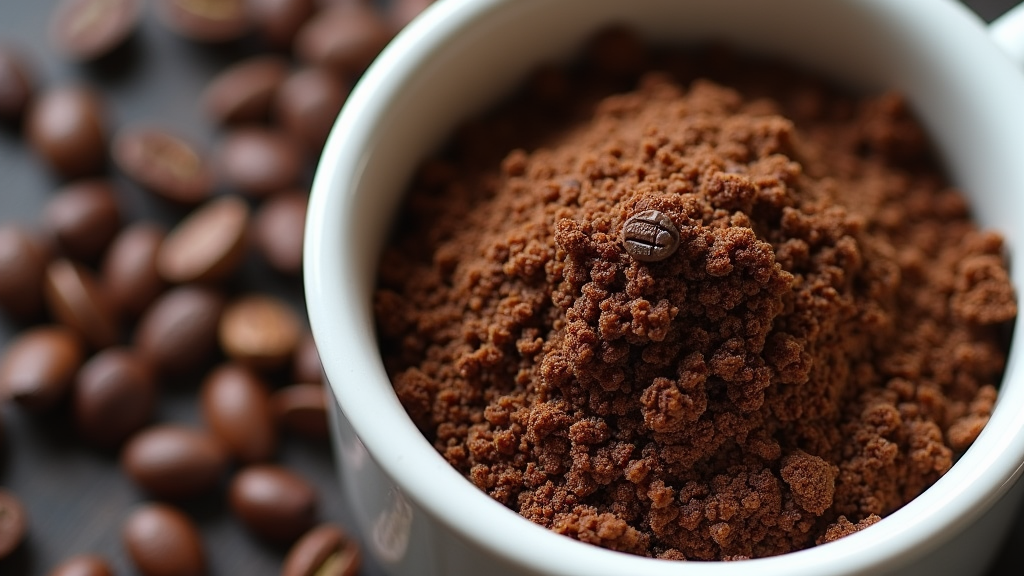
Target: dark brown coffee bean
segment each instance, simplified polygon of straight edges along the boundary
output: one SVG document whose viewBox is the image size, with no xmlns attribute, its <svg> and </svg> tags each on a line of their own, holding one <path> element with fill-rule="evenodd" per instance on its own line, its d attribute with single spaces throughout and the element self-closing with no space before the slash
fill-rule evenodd
<svg viewBox="0 0 1024 576">
<path fill-rule="evenodd" d="M 206 555 L 198 528 L 186 515 L 176 508 L 163 504 L 144 504 L 135 509 L 125 521 L 122 530 L 122 538 L 128 554 L 137 569 L 145 576 L 206 576 Z"/>
<path fill-rule="evenodd" d="M 283 274 L 297 276 L 301 273 L 303 257 L 303 238 L 308 199 L 308 194 L 303 190 L 293 190 L 277 194 L 263 202 L 256 212 L 253 223 L 253 241 L 256 248 L 271 268 Z"/>
<path fill-rule="evenodd" d="M 147 492 L 156 497 L 171 499 L 186 499 L 208 493 L 217 487 L 223 478 L 228 466 L 228 456 L 219 442 L 208 432 L 179 425 L 166 424 L 150 427 L 139 432 L 126 443 L 121 455 L 121 465 L 129 477 Z"/>
<path fill-rule="evenodd" d="M 217 349 L 217 328 L 224 305 L 224 299 L 219 293 L 211 289 L 195 286 L 181 286 L 165 292 L 144 313 L 137 326 L 135 338 L 136 348 L 160 375 L 187 373 L 201 367 L 213 356 Z"/>
<path fill-rule="evenodd" d="M 281 133 L 259 128 L 241 128 L 227 134 L 221 143 L 217 156 L 217 163 L 221 177 L 229 186 L 251 197 L 262 198 L 294 186 L 299 182 L 303 171 L 303 157 L 292 140 Z"/>
<path fill-rule="evenodd" d="M 323 524 L 314 528 L 301 537 L 290 549 L 283 563 L 281 576 L 357 576 L 361 563 L 361 555 L 358 545 L 340 528 L 331 524 Z"/>
<path fill-rule="evenodd" d="M 101 267 L 101 278 L 111 302 L 123 314 L 130 318 L 134 318 L 141 314 L 164 290 L 167 284 L 158 272 L 156 266 L 157 254 L 167 234 L 161 225 L 150 222 L 139 222 L 128 227 L 115 237 L 108 248 Z"/>
<path fill-rule="evenodd" d="M 260 370 L 270 370 L 284 366 L 292 357 L 301 336 L 301 324 L 298 315 L 288 303 L 268 295 L 252 294 L 237 299 L 229 304 L 222 315 L 219 327 L 219 339 L 221 347 L 228 356 L 241 364 Z"/>
<path fill-rule="evenodd" d="M 279 49 L 290 48 L 297 33 L 316 11 L 315 0 L 248 0 L 248 7 L 254 28 L 268 46 Z"/>
<path fill-rule="evenodd" d="M 272 465 L 254 465 L 242 469 L 234 477 L 229 487 L 228 498 L 232 511 L 248 529 L 262 539 L 274 543 L 290 544 L 312 527 L 316 520 L 317 495 L 314 488 L 306 479 L 280 466 Z"/>
<path fill-rule="evenodd" d="M 327 392 L 322 384 L 293 384 L 278 389 L 271 395 L 271 401 L 279 427 L 311 440 L 320 441 L 328 439 L 329 431 L 327 408 L 328 397 Z"/>
<path fill-rule="evenodd" d="M 21 333 L 9 344 L 0 360 L 0 396 L 10 397 L 23 406 L 34 411 L 43 411 L 57 403 L 67 392 L 77 371 L 84 361 L 84 349 L 80 338 L 71 330 L 62 326 L 45 325 L 33 328 Z"/>
<path fill-rule="evenodd" d="M 374 6 L 359 2 L 347 2 L 326 8 L 314 16 L 298 31 L 293 48 L 299 58 L 312 65 L 323 66 L 344 77 L 353 79 L 359 76 L 392 38 L 393 30 Z"/>
<path fill-rule="evenodd" d="M 213 173 L 195 147 L 181 138 L 159 129 L 138 127 L 122 130 L 116 135 L 112 147 L 112 157 L 117 166 L 130 178 L 142 186 L 168 200 L 181 205 L 195 205 L 207 199 L 213 191 Z"/>
<path fill-rule="evenodd" d="M 232 274 L 241 263 L 245 254 L 250 211 L 247 202 L 236 196 L 222 196 L 208 202 L 193 212 L 173 229 L 163 242 L 157 254 L 156 266 L 161 277 L 172 283 L 184 283 L 193 282 L 214 283 L 222 281 Z"/>
<path fill-rule="evenodd" d="M 11 48 L 0 45 L 0 121 L 16 121 L 20 119 L 25 111 L 34 93 L 33 79 L 29 71 L 28 64 L 21 55 Z"/>
<path fill-rule="evenodd" d="M 317 156 L 322 148 L 338 114 L 348 95 L 348 87 L 330 73 L 319 68 L 313 67 L 294 72 L 279 88 L 274 105 L 275 117 L 282 127 L 297 141 L 304 145 L 308 153 Z"/>
<path fill-rule="evenodd" d="M 387 18 L 389 22 L 396 30 L 403 28 L 407 25 L 426 8 L 433 3 L 433 0 L 394 0 L 388 4 Z"/>
<path fill-rule="evenodd" d="M 680 240 L 679 232 L 672 220 L 662 212 L 655 210 L 647 210 L 631 216 L 624 224 L 622 228 L 622 242 L 627 253 L 634 259 L 644 262 L 653 262 L 663 260 L 670 256 L 677 250 Z"/>
<path fill-rule="evenodd" d="M 295 383 L 323 383 L 323 372 L 320 357 L 314 340 L 311 333 L 306 332 L 300 340 L 293 357 L 292 366 L 292 378 Z"/>
<path fill-rule="evenodd" d="M 141 4 L 140 0 L 62 0 L 51 14 L 49 29 L 51 43 L 65 56 L 77 61 L 85 61 L 97 59 L 111 52 L 123 43 L 135 29 L 139 21 Z"/>
<path fill-rule="evenodd" d="M 26 121 L 26 132 L 29 142 L 36 153 L 45 160 L 50 167 L 65 178 L 74 178 L 98 173 L 104 165 L 107 141 L 103 112 L 99 97 L 89 89 L 81 87 L 62 87 L 43 92 L 29 109 Z"/>
<path fill-rule="evenodd" d="M 157 4 L 158 12 L 163 22 L 171 29 L 185 38 L 200 42 L 223 42 L 237 39 L 246 34 L 250 26 L 245 0 L 160 0 Z"/>
<path fill-rule="evenodd" d="M 225 364 L 213 370 L 203 382 L 200 393 L 202 413 L 207 426 L 233 457 L 243 463 L 255 463 L 269 460 L 277 450 L 277 433 L 267 385 L 250 370 L 236 364 Z"/>
<path fill-rule="evenodd" d="M 151 370 L 134 352 L 124 348 L 108 348 L 89 359 L 80 369 L 75 380 L 72 391 L 74 416 L 78 430 L 86 440 L 99 447 L 106 448 L 117 446 L 150 421 L 155 413 L 157 397 L 157 386 Z"/>
<path fill-rule="evenodd" d="M 93 179 L 73 183 L 63 187 L 48 201 L 43 211 L 43 225 L 56 239 L 62 252 L 72 258 L 86 262 L 93 262 L 100 257 L 121 227 L 121 215 L 112 181 L 102 179 Z"/>
<path fill-rule="evenodd" d="M 58 259 L 48 264 L 44 284 L 44 295 L 49 309 L 53 317 L 80 334 L 86 342 L 96 349 L 101 349 L 117 343 L 120 339 L 120 329 L 117 313 L 103 287 L 89 270 L 81 265 L 66 259 Z"/>
<path fill-rule="evenodd" d="M 203 103 L 208 115 L 218 123 L 225 124 L 260 122 L 268 118 L 273 97 L 278 87 L 288 75 L 288 61 L 278 56 L 255 56 L 237 63 L 225 69 L 211 80 L 203 95 Z"/>
<path fill-rule="evenodd" d="M 42 310 L 43 301 L 42 290 L 46 269 L 50 256 L 49 252 L 39 238 L 16 224 L 0 225 L 0 308 L 11 317 L 20 321 L 26 321 L 36 318 Z"/>
<path fill-rule="evenodd" d="M 60 564 L 48 573 L 48 576 L 114 576 L 114 571 L 108 562 L 100 556 L 89 554 L 75 556 L 70 558 Z"/>
<path fill-rule="evenodd" d="M 18 498 L 13 493 L 0 488 L 0 560 L 4 559 L 17 549 L 26 536 L 28 529 L 28 518 L 24 508 Z"/>
</svg>

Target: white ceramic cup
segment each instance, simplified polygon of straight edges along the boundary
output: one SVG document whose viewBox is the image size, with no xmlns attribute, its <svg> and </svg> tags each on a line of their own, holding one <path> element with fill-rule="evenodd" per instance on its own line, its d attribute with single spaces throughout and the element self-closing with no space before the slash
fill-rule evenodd
<svg viewBox="0 0 1024 576">
<path fill-rule="evenodd" d="M 984 432 L 954 467 L 925 493 L 871 528 L 823 546 L 771 558 L 734 562 L 670 562 L 616 553 L 549 532 L 496 503 L 447 464 L 407 417 L 385 374 L 376 344 L 371 303 L 377 262 L 392 215 L 416 166 L 445 140 L 459 123 L 492 105 L 539 63 L 569 56 L 599 27 L 614 22 L 629 24 L 651 40 L 691 43 L 714 39 L 802 64 L 851 86 L 872 91 L 888 89 L 903 91 L 932 137 L 951 178 L 965 191 L 979 223 L 1006 236 L 1015 287 L 1024 285 L 1024 76 L 1009 53 L 1024 61 L 1024 10 L 1013 11 L 990 29 L 963 5 L 947 0 L 439 0 L 383 51 L 352 93 L 326 145 L 312 190 L 305 240 L 305 286 L 311 325 L 335 400 L 333 430 L 343 489 L 367 549 L 393 576 L 564 575 L 608 576 L 849 575 L 981 575 L 1001 544 L 1024 493 L 1024 482 L 1016 483 L 1024 461 L 1024 371 L 1020 338 L 1014 341 L 996 409 Z"/>
</svg>

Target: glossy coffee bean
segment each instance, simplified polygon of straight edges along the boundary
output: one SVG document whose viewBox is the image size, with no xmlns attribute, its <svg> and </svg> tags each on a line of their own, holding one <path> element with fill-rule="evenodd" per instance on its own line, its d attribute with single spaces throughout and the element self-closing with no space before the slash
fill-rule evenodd
<svg viewBox="0 0 1024 576">
<path fill-rule="evenodd" d="M 307 331 L 300 339 L 299 343 L 295 351 L 292 362 L 292 380 L 297 383 L 323 383 L 323 370 L 319 354 L 314 340 L 312 334 Z"/>
<path fill-rule="evenodd" d="M 228 356 L 239 363 L 260 370 L 276 369 L 285 365 L 292 357 L 302 334 L 299 316 L 287 302 L 271 296 L 262 294 L 251 294 L 236 299 L 229 304 L 221 317 L 218 334 L 221 347 Z"/>
<path fill-rule="evenodd" d="M 157 386 L 151 370 L 132 350 L 116 347 L 103 350 L 88 360 L 79 371 L 72 387 L 73 411 L 78 432 L 88 441 L 94 445 L 105 448 L 117 446 L 150 421 L 155 413 L 157 398 Z"/>
<path fill-rule="evenodd" d="M 292 546 L 284 560 L 280 576 L 357 576 L 361 563 L 361 555 L 358 545 L 340 528 L 331 524 L 321 524 L 305 534 Z"/>
<path fill-rule="evenodd" d="M 27 409 L 34 411 L 43 411 L 53 406 L 65 396 L 77 371 L 84 361 L 84 347 L 79 337 L 71 330 L 62 326 L 46 325 L 29 329 L 16 336 L 0 357 L 0 397 L 9 397 Z"/>
<path fill-rule="evenodd" d="M 25 128 L 28 140 L 33 149 L 52 169 L 65 178 L 74 178 L 98 173 L 103 168 L 107 142 L 104 115 L 99 97 L 92 90 L 82 87 L 63 87 L 49 90 L 40 95 L 29 109 Z"/>
<path fill-rule="evenodd" d="M 312 67 L 293 72 L 279 88 L 275 99 L 273 112 L 274 116 L 283 129 L 304 146 L 308 154 L 318 156 L 327 138 L 331 128 L 348 95 L 348 87 L 330 73 L 320 68 Z"/>
<path fill-rule="evenodd" d="M 303 157 L 298 148 L 290 138 L 279 132 L 258 128 L 240 128 L 227 134 L 220 144 L 217 156 L 217 163 L 220 175 L 227 184 L 236 190 L 250 197 L 262 198 L 295 186 L 299 181 L 303 172 Z"/>
<path fill-rule="evenodd" d="M 28 518 L 25 510 L 19 499 L 11 492 L 0 488 L 0 561 L 9 556 L 13 551 L 17 549 L 26 536 L 28 529 Z"/>
<path fill-rule="evenodd" d="M 207 199 L 213 191 L 213 174 L 203 157 L 194 145 L 179 137 L 161 129 L 144 127 L 130 127 L 115 134 L 111 152 L 114 162 L 123 173 L 141 186 L 174 203 L 182 205 L 195 205 Z"/>
<path fill-rule="evenodd" d="M 218 486 L 225 474 L 228 463 L 228 456 L 220 443 L 208 432 L 179 425 L 163 424 L 144 429 L 132 437 L 125 445 L 121 455 L 121 464 L 126 473 L 136 484 L 155 497 L 171 499 L 186 499 L 208 493 Z"/>
<path fill-rule="evenodd" d="M 141 0 L 62 0 L 52 12 L 49 24 L 49 33 L 51 42 L 61 54 L 73 60 L 82 61 L 94 60 L 108 54 L 122 44 L 136 28 L 139 20 L 141 4 Z"/>
<path fill-rule="evenodd" d="M 390 40 L 394 31 L 374 6 L 359 2 L 347 2 L 331 6 L 318 13 L 303 26 L 296 37 L 293 48 L 299 58 L 310 64 L 325 67 L 346 78 L 355 78 L 362 73 Z"/>
<path fill-rule="evenodd" d="M 288 75 L 288 61 L 281 57 L 272 55 L 264 55 L 249 58 L 226 68 L 211 80 L 203 95 L 203 103 L 208 116 L 220 124 L 229 124 L 259 122 L 267 120 L 273 98 L 278 87 Z"/>
<path fill-rule="evenodd" d="M 47 268 L 44 283 L 44 294 L 48 308 L 54 318 L 75 331 L 90 345 L 95 349 L 101 349 L 117 343 L 120 339 L 120 328 L 117 313 L 103 287 L 91 271 L 81 265 L 63 258 L 51 262 Z"/>
<path fill-rule="evenodd" d="M 43 225 L 54 237 L 63 253 L 76 260 L 90 262 L 97 260 L 120 229 L 121 215 L 113 183 L 104 179 L 91 179 L 72 183 L 60 188 L 44 207 L 42 218 Z"/>
<path fill-rule="evenodd" d="M 236 364 L 223 364 L 208 374 L 201 387 L 200 396 L 201 409 L 206 426 L 236 460 L 243 463 L 263 462 L 273 457 L 277 448 L 277 433 L 267 385 L 252 371 Z"/>
<path fill-rule="evenodd" d="M 34 93 L 33 79 L 28 64 L 21 54 L 12 48 L 0 45 L 0 121 L 18 121 L 25 111 Z"/>
<path fill-rule="evenodd" d="M 122 526 L 122 538 L 126 551 L 137 569 L 144 576 L 204 576 L 207 572 L 206 554 L 199 531 L 194 522 L 178 509 L 164 504 L 144 504 L 132 511 Z"/>
<path fill-rule="evenodd" d="M 254 218 L 252 239 L 255 247 L 265 260 L 274 270 L 289 276 L 298 276 L 302 269 L 304 227 L 308 202 L 308 194 L 303 190 L 290 190 L 273 196 L 265 200 L 257 210 Z"/>
<path fill-rule="evenodd" d="M 212 358 L 217 349 L 217 328 L 224 305 L 224 297 L 212 289 L 195 286 L 181 286 L 165 292 L 144 312 L 137 326 L 135 338 L 136 348 L 146 361 L 161 375 L 186 373 L 198 369 Z"/>
<path fill-rule="evenodd" d="M 83 554 L 69 558 L 57 566 L 48 573 L 48 576 L 114 576 L 114 572 L 109 562 L 102 557 L 91 554 Z"/>
<path fill-rule="evenodd" d="M 245 0 L 158 0 L 157 9 L 162 21 L 172 30 L 184 37 L 198 42 L 211 43 L 218 43 L 237 39 L 246 34 L 250 27 Z"/>
<path fill-rule="evenodd" d="M 252 533 L 269 542 L 290 544 L 312 527 L 316 519 L 317 496 L 314 488 L 306 479 L 283 467 L 274 465 L 254 465 L 242 469 L 235 475 L 229 487 L 228 498 L 232 511 Z"/>
<path fill-rule="evenodd" d="M 248 5 L 253 26 L 259 35 L 268 46 L 278 49 L 285 49 L 290 47 L 299 29 L 307 22 L 317 9 L 315 0 L 249 0 Z"/>
<path fill-rule="evenodd" d="M 250 211 L 247 203 L 237 196 L 222 196 L 208 202 L 194 211 L 172 229 L 158 251 L 156 264 L 158 273 L 167 281 L 173 283 L 187 283 L 191 282 L 214 283 L 222 281 L 232 274 L 242 262 L 246 250 Z"/>
<path fill-rule="evenodd" d="M 0 225 L 0 309 L 12 318 L 21 321 L 27 321 L 37 317 L 43 309 L 42 289 L 46 269 L 50 256 L 49 251 L 37 236 L 16 224 Z"/>
<path fill-rule="evenodd" d="M 329 439 L 329 428 L 327 410 L 328 395 L 326 390 L 322 384 L 292 384 L 274 391 L 271 397 L 271 402 L 278 425 L 282 429 L 311 440 L 322 441 Z"/>
<path fill-rule="evenodd" d="M 156 265 L 157 254 L 167 233 L 162 226 L 156 223 L 141 221 L 125 228 L 114 238 L 106 253 L 101 266 L 101 279 L 112 304 L 124 315 L 130 318 L 136 318 L 166 289 L 167 283 L 158 273 Z"/>
</svg>

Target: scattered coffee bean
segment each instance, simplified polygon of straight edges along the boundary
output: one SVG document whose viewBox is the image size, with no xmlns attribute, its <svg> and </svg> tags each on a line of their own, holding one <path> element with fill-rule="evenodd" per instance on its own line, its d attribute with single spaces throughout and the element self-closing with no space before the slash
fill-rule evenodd
<svg viewBox="0 0 1024 576">
<path fill-rule="evenodd" d="M 308 153 L 318 155 L 326 140 L 337 116 L 348 95 L 348 88 L 332 74 L 320 68 L 312 67 L 293 72 L 279 88 L 274 104 L 273 115 L 285 131 L 305 146 Z"/>
<path fill-rule="evenodd" d="M 34 92 L 33 80 L 30 74 L 28 65 L 21 55 L 11 48 L 0 45 L 0 121 L 16 121 L 20 119 L 32 97 Z"/>
<path fill-rule="evenodd" d="M 290 544 L 311 528 L 316 520 L 317 495 L 315 489 L 306 479 L 287 469 L 276 465 L 253 465 L 242 469 L 235 475 L 229 487 L 228 498 L 232 511 L 250 531 L 266 541 L 282 544 Z"/>
<path fill-rule="evenodd" d="M 249 28 L 249 23 L 245 0 L 158 0 L 157 5 L 158 13 L 165 24 L 171 29 L 182 36 L 191 40 L 210 43 L 223 42 L 237 39 L 245 35 Z"/>
<path fill-rule="evenodd" d="M 658 210 L 647 210 L 631 216 L 624 224 L 622 230 L 622 242 L 627 253 L 634 259 L 644 262 L 653 262 L 666 259 L 676 251 L 679 245 L 680 237 L 678 229 L 668 216 Z"/>
<path fill-rule="evenodd" d="M 51 14 L 49 29 L 50 38 L 55 47 L 65 56 L 78 61 L 94 60 L 108 54 L 122 44 L 135 29 L 139 21 L 141 4 L 140 0 L 62 0 Z"/>
<path fill-rule="evenodd" d="M 431 4 L 435 0 L 393 0 L 388 4 L 387 17 L 388 21 L 394 29 L 399 30 L 407 25 L 417 16 Z"/>
<path fill-rule="evenodd" d="M 325 8 L 310 19 L 298 32 L 293 47 L 297 56 L 309 64 L 325 67 L 346 78 L 353 79 L 360 75 L 391 39 L 394 31 L 374 6 L 360 2 L 345 2 Z"/>
<path fill-rule="evenodd" d="M 281 49 L 290 48 L 296 35 L 299 30 L 317 10 L 315 0 L 248 0 L 248 6 L 253 26 L 266 44 L 272 48 Z"/>
<path fill-rule="evenodd" d="M 96 349 L 101 349 L 117 343 L 120 339 L 120 328 L 117 313 L 105 291 L 92 272 L 80 264 L 62 258 L 51 262 L 47 267 L 44 285 L 44 295 L 49 309 L 53 317 L 80 334 L 86 342 Z"/>
<path fill-rule="evenodd" d="M 327 392 L 322 384 L 292 384 L 274 391 L 271 397 L 271 402 L 279 427 L 309 440 L 322 441 L 327 440 L 329 436 L 329 428 L 327 410 Z"/>
<path fill-rule="evenodd" d="M 26 321 L 36 318 L 42 310 L 43 301 L 42 290 L 46 269 L 50 256 L 49 252 L 41 241 L 31 233 L 18 225 L 8 224 L 0 226 L 0 309 L 14 319 L 21 321 Z"/>
<path fill-rule="evenodd" d="M 49 409 L 64 397 L 84 359 L 85 354 L 82 342 L 74 332 L 63 326 L 46 325 L 32 328 L 22 332 L 9 344 L 0 359 L 0 397 L 9 397 L 31 411 L 39 412 Z"/>
<path fill-rule="evenodd" d="M 219 339 L 221 347 L 228 356 L 241 364 L 260 370 L 271 370 L 284 366 L 292 357 L 301 336 L 301 325 L 298 315 L 289 304 L 272 296 L 261 294 L 251 294 L 238 298 L 229 304 L 222 315 L 219 327 Z"/>
<path fill-rule="evenodd" d="M 361 555 L 358 545 L 340 528 L 331 524 L 323 524 L 314 528 L 304 535 L 292 546 L 284 560 L 280 576 L 357 576 L 361 563 Z"/>
<path fill-rule="evenodd" d="M 297 276 L 301 273 L 303 257 L 303 239 L 308 199 L 308 194 L 303 190 L 290 190 L 270 197 L 261 204 L 254 217 L 252 238 L 255 247 L 272 269 L 286 275 Z"/>
<path fill-rule="evenodd" d="M 121 455 L 122 467 L 130 478 L 152 496 L 177 500 L 196 497 L 210 492 L 218 486 L 223 478 L 228 466 L 228 456 L 218 441 L 208 432 L 179 425 L 165 424 L 145 429 L 133 436 L 125 445 Z"/>
<path fill-rule="evenodd" d="M 157 271 L 156 264 L 157 255 L 166 235 L 164 228 L 156 223 L 141 221 L 126 228 L 114 238 L 107 250 L 101 268 L 101 278 L 111 302 L 121 313 L 130 318 L 136 318 L 163 292 L 167 284 Z"/>
<path fill-rule="evenodd" d="M 28 528 L 28 517 L 22 504 L 14 494 L 4 489 L 0 489 L 0 560 L 4 559 L 17 549 L 26 536 Z"/>
<path fill-rule="evenodd" d="M 26 121 L 26 134 L 33 149 L 52 169 L 65 178 L 74 178 L 98 173 L 104 164 L 107 139 L 104 123 L 104 115 L 99 97 L 91 90 L 83 87 L 64 87 L 49 90 L 40 95 L 29 109 Z"/>
<path fill-rule="evenodd" d="M 181 138 L 159 129 L 138 127 L 123 130 L 116 134 L 112 146 L 112 157 L 117 166 L 130 178 L 142 186 L 168 200 L 181 205 L 196 205 L 211 196 L 213 185 L 213 174 L 196 148 Z"/>
<path fill-rule="evenodd" d="M 292 380 L 297 383 L 323 383 L 323 370 L 319 354 L 314 340 L 311 333 L 307 332 L 300 339 L 292 361 Z"/>
<path fill-rule="evenodd" d="M 297 185 L 303 173 L 303 158 L 292 140 L 281 133 L 260 128 L 241 128 L 227 134 L 220 145 L 217 157 L 219 173 L 228 185 L 251 197 L 262 198 Z"/>
<path fill-rule="evenodd" d="M 203 103 L 209 117 L 221 124 L 260 122 L 268 118 L 274 94 L 278 87 L 288 75 L 288 62 L 280 56 L 269 55 L 251 57 L 223 70 L 208 85 L 203 95 Z"/>
<path fill-rule="evenodd" d="M 267 462 L 277 450 L 277 433 L 267 385 L 251 370 L 235 364 L 225 364 L 216 368 L 205 378 L 200 391 L 201 409 L 206 426 L 236 460 L 243 463 Z"/>
<path fill-rule="evenodd" d="M 151 370 L 135 353 L 125 348 L 114 347 L 103 350 L 88 360 L 79 371 L 73 385 L 72 392 L 74 416 L 78 431 L 89 442 L 102 448 L 116 447 L 150 421 L 155 413 L 157 397 L 156 382 Z"/>
<path fill-rule="evenodd" d="M 113 183 L 104 179 L 91 179 L 70 184 L 63 187 L 48 201 L 43 211 L 43 225 L 55 238 L 63 253 L 74 259 L 85 262 L 93 262 L 99 258 L 121 227 L 121 215 Z"/>
<path fill-rule="evenodd" d="M 246 242 L 250 211 L 247 203 L 237 196 L 222 196 L 208 202 L 190 214 L 173 229 L 162 244 L 157 254 L 156 267 L 162 278 L 172 283 L 186 283 L 191 282 L 214 283 L 222 281 L 235 271 L 241 263 L 246 251 Z"/>
<path fill-rule="evenodd" d="M 89 554 L 75 556 L 70 558 L 60 564 L 48 573 L 48 576 L 114 576 L 114 571 L 108 562 L 100 556 Z"/>
<path fill-rule="evenodd" d="M 171 289 L 160 296 L 144 313 L 136 327 L 135 342 L 137 350 L 154 368 L 158 375 L 179 374 L 195 370 L 205 364 L 217 350 L 217 328 L 224 305 L 224 298 L 217 292 L 208 288 L 187 285 Z"/>
<path fill-rule="evenodd" d="M 124 522 L 122 536 L 126 550 L 136 568 L 145 576 L 206 576 L 206 555 L 198 529 L 186 515 L 176 508 L 163 504 L 144 504 L 135 509 Z"/>
</svg>

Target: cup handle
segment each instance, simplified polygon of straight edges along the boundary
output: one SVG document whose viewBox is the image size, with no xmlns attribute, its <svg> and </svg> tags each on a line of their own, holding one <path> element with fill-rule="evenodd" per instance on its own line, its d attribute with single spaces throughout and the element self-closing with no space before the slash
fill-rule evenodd
<svg viewBox="0 0 1024 576">
<path fill-rule="evenodd" d="M 1019 65 L 1024 66 L 1024 3 L 1020 3 L 992 22 L 989 28 L 990 34 L 994 42 L 1015 60 Z"/>
</svg>

